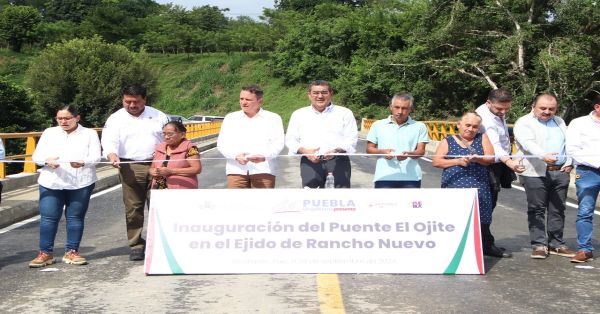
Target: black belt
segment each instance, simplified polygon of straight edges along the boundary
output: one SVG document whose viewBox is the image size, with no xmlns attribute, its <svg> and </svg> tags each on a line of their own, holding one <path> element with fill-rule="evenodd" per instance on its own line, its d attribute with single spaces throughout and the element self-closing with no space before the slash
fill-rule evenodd
<svg viewBox="0 0 600 314">
<path fill-rule="evenodd" d="M 600 171 L 600 169 L 591 167 L 586 165 L 577 165 L 577 168 L 581 169 L 590 170 L 596 171 Z"/>
<path fill-rule="evenodd" d="M 547 165 L 547 170 L 550 171 L 555 171 L 562 170 L 560 169 L 564 166 L 562 165 Z"/>
<path fill-rule="evenodd" d="M 136 160 L 125 158 L 119 158 L 120 161 L 131 162 L 143 163 L 147 163 L 152 162 L 152 159 L 140 160 Z"/>
</svg>

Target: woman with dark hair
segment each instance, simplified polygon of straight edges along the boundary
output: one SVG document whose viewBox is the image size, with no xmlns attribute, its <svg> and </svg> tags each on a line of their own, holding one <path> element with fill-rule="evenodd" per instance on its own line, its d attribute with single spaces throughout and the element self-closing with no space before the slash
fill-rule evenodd
<svg viewBox="0 0 600 314">
<path fill-rule="evenodd" d="M 65 263 L 77 265 L 87 264 L 86 259 L 79 254 L 79 248 L 84 229 L 84 220 L 88 207 L 89 201 L 97 179 L 95 165 L 100 160 L 101 154 L 100 142 L 96 131 L 83 127 L 78 124 L 80 116 L 76 108 L 70 104 L 58 109 L 56 116 L 57 126 L 46 129 L 42 134 L 32 158 L 39 165 L 43 165 L 38 181 L 39 187 L 40 235 L 38 256 L 29 263 L 29 267 L 35 268 L 53 264 L 54 260 L 53 256 L 54 242 L 60 220 L 64 210 L 66 221 L 67 238 L 65 245 L 65 253 L 62 259 Z"/>
<path fill-rule="evenodd" d="M 170 121 L 163 128 L 164 141 L 156 146 L 154 155 L 154 159 L 148 173 L 152 176 L 152 189 L 193 189 L 198 188 L 198 181 L 197 176 L 202 169 L 199 150 L 194 144 L 185 138 L 186 128 L 180 121 Z"/>
</svg>

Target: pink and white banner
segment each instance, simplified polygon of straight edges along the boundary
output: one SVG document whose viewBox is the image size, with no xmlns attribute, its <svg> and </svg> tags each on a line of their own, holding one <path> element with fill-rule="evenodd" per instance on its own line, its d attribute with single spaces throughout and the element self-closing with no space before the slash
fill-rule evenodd
<svg viewBox="0 0 600 314">
<path fill-rule="evenodd" d="M 477 189 L 261 189 L 243 190 L 213 189 L 207 190 L 152 190 L 145 265 L 145 274 L 309 273 L 416 273 L 439 274 L 484 274 L 484 270 L 480 236 Z"/>
</svg>

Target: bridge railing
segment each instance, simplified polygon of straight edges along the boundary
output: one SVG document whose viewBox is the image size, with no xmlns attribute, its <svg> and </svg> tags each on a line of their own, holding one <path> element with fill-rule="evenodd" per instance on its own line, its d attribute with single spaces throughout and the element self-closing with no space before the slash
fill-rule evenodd
<svg viewBox="0 0 600 314">
<path fill-rule="evenodd" d="M 449 135 L 453 135 L 458 133 L 457 125 L 457 121 L 439 121 L 436 120 L 432 121 L 421 121 L 426 125 L 428 132 L 429 138 L 433 141 L 439 141 L 443 139 Z M 372 119 L 362 119 L 361 126 L 361 132 L 366 135 L 372 124 L 378 120 Z M 515 154 L 516 148 L 512 136 L 511 135 L 512 151 Z M 513 125 L 508 123 L 509 133 L 512 134 Z"/>
<path fill-rule="evenodd" d="M 0 133 L 0 138 L 4 141 L 5 148 L 8 141 L 25 141 L 25 149 L 23 153 L 14 155 L 7 155 L 5 159 L 9 161 L 12 160 L 25 160 L 26 162 L 22 164 L 22 173 L 36 173 L 38 166 L 32 162 L 32 155 L 35 150 L 38 141 L 41 136 L 42 132 L 29 132 L 25 133 Z M 187 133 L 186 134 L 186 138 L 203 140 L 212 138 L 217 136 L 221 128 L 222 121 L 214 121 L 216 122 L 200 123 L 192 123 L 186 124 Z M 7 174 L 6 169 L 6 164 L 0 161 L 0 179 L 5 178 Z M 95 128 L 95 130 L 101 135 L 102 128 Z"/>
</svg>

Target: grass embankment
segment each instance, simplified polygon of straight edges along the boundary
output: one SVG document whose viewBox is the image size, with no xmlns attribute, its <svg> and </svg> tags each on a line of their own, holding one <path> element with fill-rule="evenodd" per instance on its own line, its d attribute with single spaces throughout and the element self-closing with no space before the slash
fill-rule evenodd
<svg viewBox="0 0 600 314">
<path fill-rule="evenodd" d="M 285 126 L 292 112 L 297 108 L 307 105 L 306 86 L 284 86 L 281 80 L 271 77 L 267 64 L 265 55 L 241 53 L 234 54 L 170 55 L 150 55 L 150 63 L 157 70 L 160 95 L 155 104 L 160 109 L 172 114 L 178 114 L 186 117 L 194 114 L 213 115 L 224 115 L 229 112 L 239 110 L 239 92 L 242 86 L 250 84 L 259 84 L 265 91 L 263 108 L 281 114 Z"/>
<path fill-rule="evenodd" d="M 0 49 L 0 77 L 4 78 L 8 81 L 14 84 L 18 85 L 23 86 L 23 82 L 25 77 L 25 73 L 29 65 L 30 60 L 34 57 L 34 54 L 26 53 L 16 53 L 11 51 L 7 49 Z"/>
<path fill-rule="evenodd" d="M 282 80 L 272 77 L 267 65 L 267 55 L 251 53 L 180 54 L 175 55 L 149 54 L 149 63 L 155 69 L 158 80 L 159 97 L 152 105 L 170 114 L 180 115 L 187 117 L 194 114 L 213 115 L 224 115 L 229 112 L 239 110 L 239 92 L 242 86 L 250 84 L 259 84 L 265 91 L 264 108 L 282 115 L 285 127 L 292 112 L 296 109 L 308 104 L 305 85 L 284 86 Z M 30 61 L 36 55 L 32 53 L 13 53 L 6 49 L 0 49 L 0 76 L 4 77 L 14 84 L 23 86 L 25 73 Z"/>
</svg>

